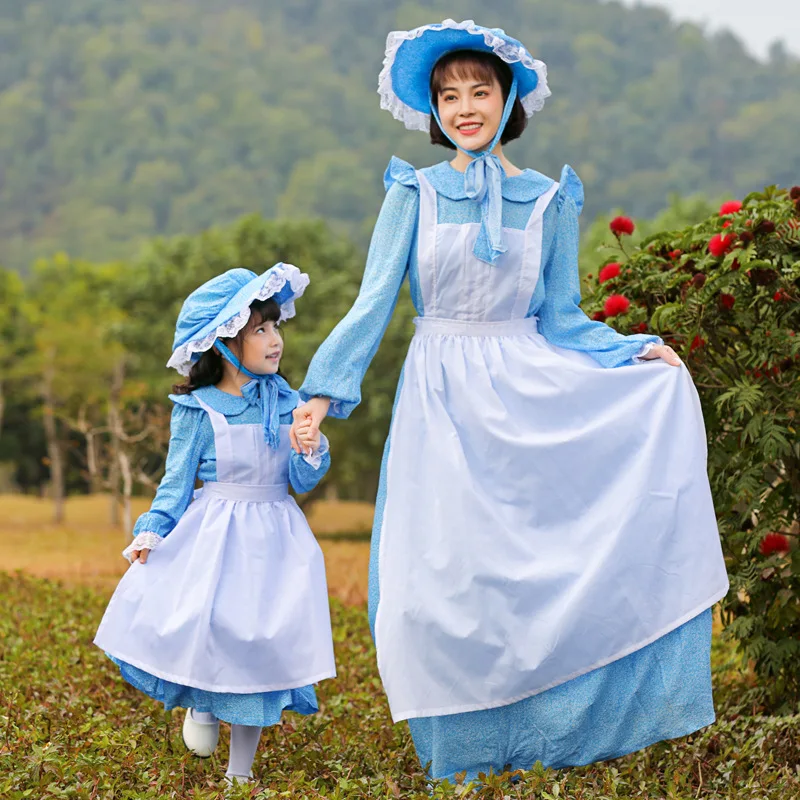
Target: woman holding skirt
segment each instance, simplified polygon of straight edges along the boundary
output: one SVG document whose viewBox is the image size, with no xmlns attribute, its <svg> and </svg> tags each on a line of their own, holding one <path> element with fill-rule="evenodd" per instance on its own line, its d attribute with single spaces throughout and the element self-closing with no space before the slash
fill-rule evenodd
<svg viewBox="0 0 800 800">
<path fill-rule="evenodd" d="M 586 316 L 579 307 L 578 216 L 583 204 L 582 184 L 568 165 L 557 182 L 533 170 L 516 168 L 502 152 L 549 96 L 545 66 L 503 31 L 450 21 L 390 34 L 379 88 L 383 106 L 409 128 L 430 131 L 431 141 L 454 149 L 455 158 L 421 170 L 393 157 L 385 175 L 387 195 L 374 233 L 360 296 L 317 352 L 300 392 L 310 402 L 294 413 L 312 434 L 327 414 L 346 418 L 360 401 L 360 383 L 393 312 L 401 285 L 408 278 L 418 319 L 401 377 L 383 461 L 372 542 L 369 607 L 380 672 L 395 722 L 407 719 L 421 763 L 435 779 L 543 765 L 560 768 L 618 757 L 660 740 L 688 735 L 714 721 L 710 674 L 711 608 L 729 589 L 706 471 L 705 435 L 698 396 L 686 367 L 655 335 L 624 336 Z M 298 449 L 304 440 L 297 427 L 292 438 Z"/>
</svg>

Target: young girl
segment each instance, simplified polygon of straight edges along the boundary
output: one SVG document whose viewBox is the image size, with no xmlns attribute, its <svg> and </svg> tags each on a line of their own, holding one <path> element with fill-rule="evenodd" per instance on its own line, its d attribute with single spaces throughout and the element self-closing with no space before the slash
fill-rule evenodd
<svg viewBox="0 0 800 800">
<path fill-rule="evenodd" d="M 313 683 L 335 675 L 327 591 L 322 553 L 295 501 L 288 494 L 289 483 L 299 492 L 310 491 L 326 473 L 330 462 L 325 438 L 302 432 L 307 445 L 303 454 L 291 453 L 288 427 L 299 397 L 278 373 L 283 346 L 277 323 L 294 315 L 294 301 L 308 285 L 308 277 L 292 265 L 277 264 L 259 277 L 248 269 L 233 269 L 205 283 L 186 299 L 178 318 L 170 365 L 189 378 L 176 388 L 166 471 L 150 510 L 138 519 L 134 541 L 123 553 L 133 562 L 110 601 L 94 642 L 118 664 L 123 678 L 168 708 L 187 707 L 183 730 L 185 745 L 199 756 L 210 756 L 217 744 L 219 719 L 232 723 L 228 781 L 248 782 L 262 727 L 279 723 L 283 709 L 310 715 L 318 710 Z M 204 483 L 192 502 L 196 477 Z"/>
<path fill-rule="evenodd" d="M 454 159 L 420 171 L 394 157 L 386 173 L 387 196 L 377 221 L 360 296 L 313 358 L 301 395 L 312 400 L 294 415 L 315 430 L 326 414 L 345 418 L 360 401 L 360 384 L 393 310 L 406 275 L 419 317 L 399 384 L 377 501 L 370 573 L 370 614 L 381 675 L 394 721 L 408 720 L 420 760 L 435 778 L 530 767 L 537 761 L 556 768 L 614 758 L 667 738 L 686 735 L 714 721 L 709 658 L 712 606 L 728 589 L 706 470 L 705 438 L 699 402 L 689 374 L 675 354 L 654 335 L 624 336 L 586 317 L 579 306 L 578 216 L 584 200 L 581 182 L 567 166 L 558 181 L 514 166 L 503 152 L 549 95 L 545 66 L 501 30 L 450 21 L 389 35 L 379 90 L 383 106 L 410 129 L 430 131 L 431 142 L 455 149 Z"/>
</svg>

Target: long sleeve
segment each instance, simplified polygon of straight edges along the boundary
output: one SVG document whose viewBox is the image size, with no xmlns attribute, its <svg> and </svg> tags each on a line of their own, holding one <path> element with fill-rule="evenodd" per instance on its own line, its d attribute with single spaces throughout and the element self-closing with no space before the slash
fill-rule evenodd
<svg viewBox="0 0 800 800">
<path fill-rule="evenodd" d="M 328 439 L 321 433 L 320 447 L 310 455 L 304 455 L 292 452 L 289 465 L 290 477 L 290 482 L 294 490 L 299 493 L 309 492 L 316 487 L 328 471 L 331 463 Z"/>
<path fill-rule="evenodd" d="M 330 416 L 347 418 L 361 400 L 361 383 L 368 367 L 376 352 L 396 306 L 399 292 L 408 268 L 409 257 L 416 230 L 419 202 L 418 189 L 397 181 L 390 186 L 374 230 L 360 292 L 353 306 L 322 344 L 312 360 L 300 393 L 304 401 L 314 396 L 331 397 Z"/>
<path fill-rule="evenodd" d="M 662 343 L 658 336 L 640 334 L 624 336 L 602 322 L 589 319 L 579 305 L 581 300 L 578 266 L 579 227 L 578 223 L 579 207 L 571 193 L 580 192 L 579 203 L 582 199 L 582 189 L 577 177 L 568 167 L 570 175 L 562 177 L 562 189 L 558 198 L 558 215 L 554 237 L 543 273 L 545 296 L 538 313 L 540 333 L 550 342 L 559 347 L 586 352 L 604 367 L 610 368 L 629 363 L 650 343 Z"/>
<path fill-rule="evenodd" d="M 171 433 L 166 462 L 166 470 L 149 511 L 140 516 L 134 528 L 134 536 L 148 531 L 163 537 L 169 534 L 176 525 L 191 501 L 201 455 L 202 439 L 199 434 L 201 421 L 205 414 L 202 410 L 175 405 L 173 409 L 170 426 Z"/>
</svg>

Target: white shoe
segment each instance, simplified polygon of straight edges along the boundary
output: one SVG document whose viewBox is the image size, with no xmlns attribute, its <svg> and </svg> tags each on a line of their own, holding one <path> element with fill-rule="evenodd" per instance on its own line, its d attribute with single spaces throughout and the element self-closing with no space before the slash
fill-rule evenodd
<svg viewBox="0 0 800 800">
<path fill-rule="evenodd" d="M 188 708 L 186 714 L 182 730 L 183 738 L 186 748 L 198 756 L 204 758 L 212 756 L 217 746 L 219 735 L 219 724 L 218 720 L 212 723 L 199 723 L 192 715 L 192 709 Z"/>
<path fill-rule="evenodd" d="M 251 771 L 248 777 L 234 775 L 230 776 L 226 774 L 224 779 L 226 785 L 226 789 L 225 793 L 226 797 L 231 797 L 239 793 L 236 791 L 237 787 L 252 784 L 253 773 Z"/>
</svg>

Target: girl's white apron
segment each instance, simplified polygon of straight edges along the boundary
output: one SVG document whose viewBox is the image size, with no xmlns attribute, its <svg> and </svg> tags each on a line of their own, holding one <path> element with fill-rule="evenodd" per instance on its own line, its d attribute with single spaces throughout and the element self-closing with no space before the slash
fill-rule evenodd
<svg viewBox="0 0 800 800">
<path fill-rule="evenodd" d="M 604 369 L 587 355 L 551 346 L 537 330 L 535 318 L 525 319 L 541 268 L 542 216 L 558 185 L 538 200 L 525 231 L 504 230 L 508 251 L 495 267 L 474 259 L 471 251 L 480 226 L 437 224 L 436 192 L 419 172 L 421 192 L 418 262 L 424 309 L 405 363 L 403 384 L 393 422 L 379 560 L 380 598 L 375 622 L 378 662 L 394 720 L 499 707 L 543 691 L 627 655 L 678 627 L 724 596 L 728 586 L 707 476 L 704 427 L 696 390 L 685 367 L 673 368 L 661 361 Z"/>
<path fill-rule="evenodd" d="M 216 692 L 255 693 L 301 687 L 336 675 L 323 556 L 302 512 L 288 493 L 289 443 L 288 426 L 282 426 L 279 450 L 272 450 L 264 441 L 262 425 L 229 425 L 225 416 L 199 401 L 210 417 L 215 436 L 217 482 L 207 482 L 174 529 L 150 555 L 146 564 L 133 563 L 114 593 L 94 642 L 114 657 L 171 682 Z"/>
</svg>

